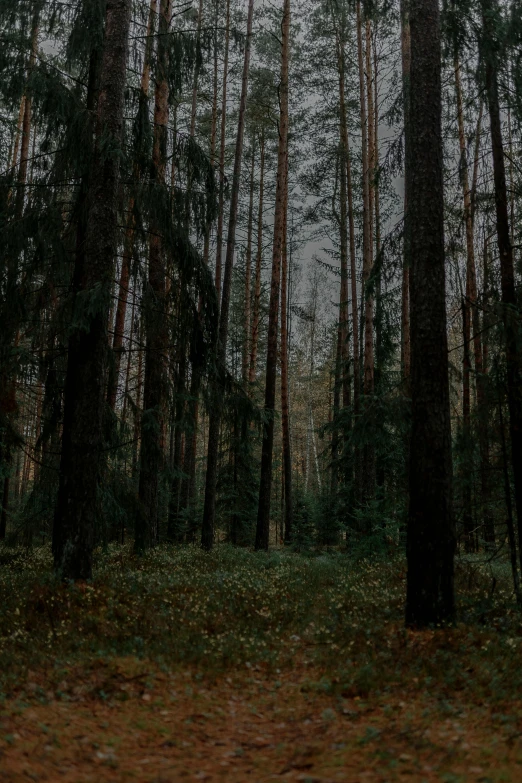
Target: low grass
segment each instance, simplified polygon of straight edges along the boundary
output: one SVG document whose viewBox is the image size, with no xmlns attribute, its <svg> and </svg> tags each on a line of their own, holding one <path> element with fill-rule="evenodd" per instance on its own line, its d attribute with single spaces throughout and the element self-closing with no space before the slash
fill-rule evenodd
<svg viewBox="0 0 522 783">
<path fill-rule="evenodd" d="M 221 545 L 208 555 L 196 548 L 160 548 L 137 560 L 126 547 L 111 547 L 98 554 L 93 583 L 63 585 L 52 576 L 50 551 L 0 549 L 0 780 L 19 783 L 28 779 L 86 783 L 138 780 L 142 783 L 176 783 L 185 779 L 235 782 L 280 780 L 325 783 L 338 781 L 384 783 L 408 779 L 422 783 L 496 783 L 522 780 L 522 616 L 515 604 L 507 564 L 486 565 L 478 558 L 457 561 L 458 621 L 454 627 L 413 632 L 403 627 L 406 568 L 402 557 L 370 562 L 335 553 L 306 556 L 277 551 L 267 555 Z"/>
<path fill-rule="evenodd" d="M 271 672 L 293 664 L 297 655 L 324 671 L 324 687 L 361 696 L 402 684 L 445 692 L 466 691 L 473 700 L 501 701 L 520 692 L 522 681 L 521 653 L 522 617 L 514 604 L 508 569 L 502 564 L 487 567 L 477 559 L 457 562 L 459 620 L 454 628 L 415 633 L 404 630 L 402 621 L 405 587 L 405 565 L 402 558 L 372 562 L 353 562 L 346 554 L 321 554 L 309 557 L 278 551 L 268 555 L 220 545 L 210 555 L 196 548 L 159 548 L 140 560 L 133 557 L 128 548 L 112 546 L 99 554 L 92 584 L 63 585 L 53 577 L 49 550 L 0 550 L 0 694 L 6 699 L 22 686 L 28 670 L 45 669 L 50 680 L 63 679 L 63 670 L 75 666 L 86 666 L 98 660 L 131 656 L 154 661 L 163 667 L 192 663 L 210 672 L 261 664 Z"/>
</svg>

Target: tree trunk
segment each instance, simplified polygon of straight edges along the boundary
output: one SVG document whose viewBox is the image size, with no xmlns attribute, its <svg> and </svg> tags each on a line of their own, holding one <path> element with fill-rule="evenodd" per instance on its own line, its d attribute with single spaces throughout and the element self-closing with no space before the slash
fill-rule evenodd
<svg viewBox="0 0 522 783">
<path fill-rule="evenodd" d="M 202 358 L 200 352 L 196 350 L 192 362 L 191 381 L 187 411 L 187 416 L 192 428 L 190 435 L 187 439 L 184 455 L 184 472 L 187 478 L 183 485 L 180 503 L 180 509 L 193 511 L 196 486 L 197 440 L 199 412 L 199 398 L 203 375 Z M 215 160 L 217 119 L 218 77 L 218 51 L 217 32 L 219 17 L 219 1 L 216 0 L 215 9 L 213 80 L 213 92 L 211 122 L 210 151 L 210 160 L 213 165 Z M 204 263 L 208 266 L 210 251 L 210 239 L 211 227 L 210 222 L 206 227 L 204 239 L 203 258 Z M 190 527 L 187 531 L 187 539 L 193 543 L 195 539 L 195 522 L 193 512 L 189 518 Z M 202 301 L 201 296 L 198 311 L 198 318 L 201 313 Z"/>
<path fill-rule="evenodd" d="M 265 390 L 265 413 L 266 419 L 263 431 L 259 499 L 255 546 L 257 550 L 261 549 L 268 550 L 269 544 L 273 443 L 274 438 L 278 328 L 281 258 L 283 243 L 283 232 L 285 225 L 285 195 L 287 191 L 288 165 L 288 108 L 290 37 L 290 0 L 284 0 L 282 25 L 281 70 L 279 93 L 280 108 L 278 158 L 273 243 L 271 286 L 270 293 Z"/>
<path fill-rule="evenodd" d="M 226 370 L 226 353 L 228 333 L 228 325 L 234 255 L 242 157 L 251 45 L 253 14 L 253 0 L 249 0 L 240 103 L 238 121 L 228 232 L 219 327 L 215 351 L 216 374 L 211 391 L 212 395 L 208 442 L 206 482 L 201 544 L 204 549 L 209 550 L 213 548 L 214 538 L 216 497 L 219 444 L 223 401 L 223 383 Z"/>
<path fill-rule="evenodd" d="M 367 103 L 363 102 L 361 106 L 361 124 L 363 128 L 363 138 L 367 146 L 366 159 L 363 163 L 363 181 L 364 197 L 366 201 L 366 214 L 365 218 L 366 234 L 366 241 L 364 245 L 364 259 L 363 274 L 365 309 L 365 319 L 364 332 L 365 336 L 364 355 L 364 395 L 373 395 L 374 385 L 374 358 L 373 335 L 373 295 L 368 295 L 366 288 L 373 268 L 373 221 L 374 199 L 373 179 L 374 169 L 373 116 L 373 102 L 371 56 L 371 43 L 370 22 L 366 21 L 366 73 Z M 362 80 L 362 91 L 364 94 L 364 67 L 363 65 Z M 361 57 L 362 55 L 362 39 L 361 41 Z"/>
<path fill-rule="evenodd" d="M 345 98 L 344 58 L 341 52 L 342 48 L 340 37 L 344 32 L 344 26 L 338 38 L 339 101 L 340 122 L 339 126 L 341 162 L 340 169 L 340 264 L 341 279 L 338 328 L 340 332 L 341 348 L 341 366 L 342 403 L 344 408 L 351 407 L 351 398 L 349 362 L 348 323 L 348 194 L 347 171 L 349 164 L 348 135 L 347 128 Z"/>
<path fill-rule="evenodd" d="M 420 627 L 452 621 L 454 614 L 454 565 L 455 537 L 452 507 L 451 421 L 450 415 L 445 297 L 443 168 L 441 117 L 441 52 L 439 7 L 438 0 L 415 0 L 410 10 L 411 52 L 409 139 L 410 153 L 406 161 L 409 237 L 411 257 L 411 375 L 412 415 L 411 457 L 409 466 L 410 498 L 407 544 L 408 575 L 407 580 L 406 625 Z"/>
<path fill-rule="evenodd" d="M 184 405 L 185 401 L 185 389 L 187 365 L 187 351 L 186 340 L 183 336 L 180 341 L 180 352 L 178 364 L 178 372 L 174 409 L 174 420 L 172 424 L 174 432 L 174 448 L 172 457 L 172 466 L 173 474 L 171 482 L 168 515 L 168 540 L 178 542 L 182 541 L 182 527 L 179 513 L 181 509 L 180 494 L 183 486 L 186 482 L 181 479 L 183 450 L 182 446 Z M 184 303 L 180 302 L 178 318 L 178 323 L 181 323 L 181 311 Z M 182 325 L 180 331 L 185 332 Z"/>
<path fill-rule="evenodd" d="M 77 299 L 83 300 L 82 327 L 73 328 L 69 337 L 67 370 L 64 394 L 64 415 L 59 485 L 54 524 L 60 545 L 55 549 L 55 565 L 61 572 L 64 579 L 90 579 L 92 575 L 92 560 L 97 512 L 97 494 L 103 457 L 103 408 L 108 350 L 107 328 L 111 289 L 118 238 L 119 155 L 112 152 L 122 144 L 123 113 L 131 6 L 130 0 L 107 0 L 105 32 L 96 125 L 96 145 L 90 181 L 84 251 L 77 256 L 74 277 L 74 288 Z M 91 308 L 85 307 L 85 294 L 91 301 Z M 108 156 L 104 149 L 112 149 Z"/>
<path fill-rule="evenodd" d="M 522 541 L 522 361 L 520 343 L 520 315 L 517 308 L 513 255 L 508 214 L 508 197 L 507 193 L 503 143 L 498 90 L 498 78 L 492 15 L 492 1 L 484 0 L 482 5 L 484 36 L 484 54 L 486 62 L 486 88 L 489 110 L 495 196 L 496 218 L 496 227 L 500 261 L 502 308 L 506 354 L 507 376 L 507 392 L 509 415 L 509 427 L 511 442 L 511 451 L 519 540 Z M 522 568 L 522 547 L 518 549 Z"/>
<path fill-rule="evenodd" d="M 473 474 L 472 462 L 469 457 L 471 452 L 471 414 L 470 381 L 471 367 L 470 344 L 471 333 L 470 312 L 467 287 L 466 294 L 462 299 L 463 351 L 463 359 L 462 368 L 463 372 L 462 395 L 462 461 L 461 472 L 462 496 L 462 514 L 465 552 L 474 552 L 474 541 L 472 509 L 472 487 L 471 483 Z"/>
<path fill-rule="evenodd" d="M 281 269 L 281 343 L 280 347 L 281 357 L 281 404 L 284 488 L 284 540 L 290 543 L 293 533 L 293 500 L 292 477 L 289 386 L 289 370 L 288 366 L 289 356 L 288 333 L 287 326 L 288 276 L 287 218 L 288 210 L 288 178 L 286 175 L 283 214 Z"/>
<path fill-rule="evenodd" d="M 456 55 L 454 64 L 460 156 L 460 166 L 463 195 L 467 258 L 466 269 L 466 292 L 462 303 L 463 319 L 463 445 L 465 457 L 463 463 L 463 516 L 466 551 L 474 551 L 475 547 L 474 526 L 472 512 L 471 479 L 473 472 L 473 465 L 470 457 L 472 445 L 470 384 L 471 364 L 470 348 L 472 320 L 473 315 L 473 338 L 475 365 L 477 398 L 479 413 L 483 405 L 482 356 L 477 291 L 472 203 L 468 170 L 459 59 Z M 484 437 L 479 431 L 479 439 Z M 481 447 L 481 459 L 483 456 L 483 448 Z M 480 473 L 484 472 L 483 465 Z"/>
<path fill-rule="evenodd" d="M 361 3 L 357 1 L 357 34 L 359 77 L 360 109 L 362 141 L 363 222 L 363 259 L 362 282 L 362 301 L 364 309 L 364 322 L 363 389 L 365 397 L 369 397 L 373 394 L 374 386 L 373 312 L 373 296 L 369 295 L 367 289 L 373 263 L 372 221 L 373 203 L 373 189 L 371 185 L 373 122 L 370 103 L 373 104 L 371 86 L 371 65 L 368 70 L 368 50 L 366 53 L 366 84 L 365 80 L 365 60 L 363 42 L 363 24 L 361 14 Z M 373 498 L 375 479 L 375 457 L 373 445 L 365 442 L 362 455 L 362 475 L 360 479 L 363 503 Z M 369 21 L 366 26 L 366 48 L 368 49 Z M 366 408 L 370 401 L 366 400 Z"/>
<path fill-rule="evenodd" d="M 195 130 L 197 110 L 197 100 L 200 66 L 198 59 L 195 64 L 194 73 L 191 113 L 190 134 L 192 138 L 195 136 Z M 201 36 L 203 17 L 203 0 L 199 0 L 197 30 L 197 49 L 199 49 L 201 42 Z M 196 56 L 197 58 L 200 52 L 196 51 Z"/>
<path fill-rule="evenodd" d="M 166 358 L 168 337 L 167 330 L 167 309 L 166 270 L 162 237 L 163 228 L 154 219 L 150 228 L 149 263 L 148 283 L 145 298 L 145 321 L 146 337 L 143 409 L 142 420 L 139 489 L 139 508 L 136 515 L 135 548 L 138 553 L 157 543 L 159 539 L 159 483 L 164 464 L 162 440 L 167 393 Z M 158 193 L 165 185 L 169 107 L 169 93 L 168 74 L 169 60 L 168 37 L 172 16 L 172 0 L 160 0 L 158 46 L 156 59 L 157 71 L 155 82 L 154 138 L 152 157 L 153 174 Z"/>
<path fill-rule="evenodd" d="M 112 363 L 109 369 L 109 377 L 107 395 L 107 401 L 111 409 L 115 410 L 122 354 L 129 289 L 130 272 L 134 247 L 134 214 L 135 199 L 131 194 L 127 207 L 127 224 L 123 247 L 122 261 L 119 284 L 119 290 L 114 329 Z M 157 8 L 157 0 L 151 0 L 150 5 L 147 32 L 147 37 L 140 88 L 140 101 L 148 103 L 150 80 L 150 67 L 152 52 L 152 34 Z M 134 176 L 138 177 L 138 172 L 135 167 Z"/>
<path fill-rule="evenodd" d="M 224 189 L 225 175 L 224 171 L 225 161 L 226 135 L 227 97 L 228 64 L 229 54 L 230 16 L 230 0 L 227 0 L 226 7 L 225 40 L 222 93 L 219 170 L 219 193 L 218 216 L 216 244 L 216 261 L 215 280 L 218 303 L 218 308 L 220 304 L 221 292 L 223 231 L 224 219 Z"/>
<path fill-rule="evenodd" d="M 404 245 L 401 295 L 401 366 L 404 391 L 409 396 L 411 365 L 410 310 L 410 276 L 411 254 L 409 244 L 407 211 L 408 207 L 408 199 L 407 190 L 409 182 L 405 181 L 404 208 Z M 405 159 L 408 160 L 410 136 L 409 126 L 410 118 L 410 83 L 411 61 L 409 9 L 409 0 L 401 0 L 401 46 L 405 141 Z"/>
<path fill-rule="evenodd" d="M 264 132 L 262 131 L 260 139 L 260 177 L 259 196 L 257 238 L 257 247 L 253 310 L 249 372 L 249 385 L 254 384 L 256 377 L 259 334 L 260 312 L 262 258 L 263 254 L 263 218 L 264 184 L 265 154 Z"/>
<path fill-rule="evenodd" d="M 11 161 L 11 168 L 14 173 L 15 171 L 18 160 L 18 156 L 24 116 L 25 114 L 25 102 L 26 98 L 25 93 L 21 99 L 17 123 L 14 143 L 12 156 Z"/>
<path fill-rule="evenodd" d="M 5 422 L 0 428 L 0 483 L 3 479 L 4 488 L 2 506 L 2 520 L 0 527 L 4 530 L 8 514 L 11 462 L 12 461 L 14 420 L 18 413 L 16 394 L 16 380 L 17 362 L 13 350 L 13 345 L 19 338 L 19 324 L 20 314 L 10 308 L 11 302 L 20 296 L 19 285 L 19 257 L 15 254 L 10 254 L 6 262 L 7 272 L 5 286 L 5 297 L 6 311 L 0 335 L 0 405 L 1 417 Z M 18 169 L 15 205 L 15 221 L 21 222 L 24 212 L 32 116 L 32 96 L 28 88 L 19 111 L 22 117 L 20 161 Z M 27 77 L 28 81 L 35 64 L 39 25 L 39 9 L 33 16 L 31 31 L 31 51 L 29 59 Z M 16 143 L 20 142 L 20 134 Z"/>
<path fill-rule="evenodd" d="M 246 255 L 245 260 L 245 280 L 244 303 L 244 334 L 242 350 L 242 380 L 245 391 L 248 395 L 249 344 L 251 313 L 251 270 L 252 248 L 253 221 L 254 203 L 254 182 L 255 160 L 255 145 L 253 139 L 252 146 L 250 181 L 250 188 L 248 218 Z"/>
</svg>

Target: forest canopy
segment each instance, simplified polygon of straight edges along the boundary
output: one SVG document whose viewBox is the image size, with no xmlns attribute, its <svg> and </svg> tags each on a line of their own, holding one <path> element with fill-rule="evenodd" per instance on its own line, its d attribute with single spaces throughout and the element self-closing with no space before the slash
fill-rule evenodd
<svg viewBox="0 0 522 783">
<path fill-rule="evenodd" d="M 415 625 L 445 622 L 454 617 L 453 561 L 456 552 L 509 559 L 518 601 L 522 556 L 522 411 L 520 289 L 521 18 L 518 3 L 483 0 L 443 4 L 428 0 L 362 2 L 290 0 L 282 2 L 81 0 L 2 2 L 0 71 L 1 168 L 0 377 L 1 540 L 26 547 L 52 545 L 55 571 L 65 580 L 91 579 L 95 549 L 111 542 L 130 542 L 137 556 L 160 544 L 199 544 L 209 552 L 217 541 L 264 550 L 285 545 L 295 551 L 339 548 L 359 558 L 406 550 L 408 561 L 407 623 Z"/>
</svg>

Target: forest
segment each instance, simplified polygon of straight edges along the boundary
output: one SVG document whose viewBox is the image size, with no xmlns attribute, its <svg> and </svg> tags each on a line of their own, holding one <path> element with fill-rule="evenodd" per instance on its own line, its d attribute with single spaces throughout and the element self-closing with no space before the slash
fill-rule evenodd
<svg viewBox="0 0 522 783">
<path fill-rule="evenodd" d="M 225 780 L 354 781 L 516 781 L 522 779 L 522 679 L 518 658 L 522 633 L 522 3 L 516 0 L 92 0 L 0 0 L 0 781 L 131 781 Z"/>
</svg>

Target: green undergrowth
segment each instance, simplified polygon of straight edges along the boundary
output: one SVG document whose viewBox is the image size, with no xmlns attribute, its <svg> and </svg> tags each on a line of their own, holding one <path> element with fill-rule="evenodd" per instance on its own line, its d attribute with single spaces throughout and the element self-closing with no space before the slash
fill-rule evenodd
<svg viewBox="0 0 522 783">
<path fill-rule="evenodd" d="M 312 557 L 279 550 L 267 555 L 220 545 L 210 555 L 194 547 L 161 547 L 139 560 L 126 547 L 111 546 L 98 554 L 95 575 L 92 583 L 63 585 L 52 576 L 50 552 L 45 548 L 29 552 L 0 547 L 0 694 L 6 697 L 20 692 L 29 672 L 44 671 L 51 688 L 66 670 L 94 667 L 100 662 L 128 656 L 148 660 L 163 668 L 185 664 L 204 674 L 236 667 L 261 667 L 273 672 L 287 666 L 303 667 L 304 688 L 319 688 L 363 698 L 374 692 L 411 688 L 436 692 L 442 700 L 458 692 L 473 700 L 500 700 L 522 696 L 522 668 L 519 663 L 522 634 L 522 617 L 513 602 L 508 571 L 502 563 L 492 567 L 468 560 L 456 565 L 460 616 L 455 628 L 417 633 L 405 630 L 402 623 L 406 573 L 403 558 L 358 562 L 341 553 L 318 554 Z"/>
</svg>

